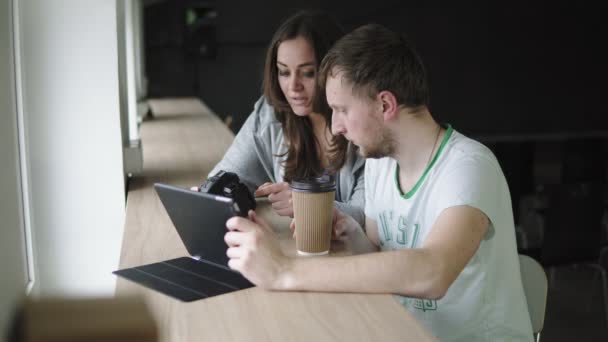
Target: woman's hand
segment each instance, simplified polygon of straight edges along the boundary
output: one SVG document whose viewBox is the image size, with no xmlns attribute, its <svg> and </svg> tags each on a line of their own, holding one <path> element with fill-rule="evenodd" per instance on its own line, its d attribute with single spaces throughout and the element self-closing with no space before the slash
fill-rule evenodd
<svg viewBox="0 0 608 342">
<path fill-rule="evenodd" d="M 292 194 L 290 186 L 288 182 L 272 183 L 267 182 L 261 185 L 255 192 L 256 197 L 268 196 L 268 199 L 274 211 L 281 216 L 286 216 L 293 217 L 293 213 Z"/>
</svg>

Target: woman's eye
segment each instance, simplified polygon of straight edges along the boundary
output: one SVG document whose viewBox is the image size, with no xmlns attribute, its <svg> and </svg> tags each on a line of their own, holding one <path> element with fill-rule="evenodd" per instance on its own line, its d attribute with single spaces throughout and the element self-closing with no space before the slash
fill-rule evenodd
<svg viewBox="0 0 608 342">
<path fill-rule="evenodd" d="M 279 69 L 278 75 L 283 77 L 288 76 L 289 76 L 289 72 L 288 71 L 280 70 Z"/>
<path fill-rule="evenodd" d="M 314 78 L 315 76 L 315 71 L 308 71 L 303 73 L 304 77 L 310 78 Z"/>
</svg>

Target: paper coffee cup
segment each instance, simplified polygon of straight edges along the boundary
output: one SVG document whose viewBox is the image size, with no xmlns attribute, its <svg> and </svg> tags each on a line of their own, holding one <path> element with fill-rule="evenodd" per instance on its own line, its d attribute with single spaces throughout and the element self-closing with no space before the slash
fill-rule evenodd
<svg viewBox="0 0 608 342">
<path fill-rule="evenodd" d="M 332 176 L 326 175 L 319 177 L 302 179 L 298 179 L 291 182 L 292 196 L 294 215 L 296 226 L 296 243 L 298 254 L 307 256 L 322 255 L 327 254 L 330 248 L 332 227 L 332 219 L 335 194 L 335 182 Z"/>
</svg>

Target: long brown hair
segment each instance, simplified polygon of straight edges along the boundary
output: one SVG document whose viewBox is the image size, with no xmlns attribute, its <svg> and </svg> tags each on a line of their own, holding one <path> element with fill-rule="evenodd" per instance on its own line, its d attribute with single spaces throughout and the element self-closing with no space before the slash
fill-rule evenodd
<svg viewBox="0 0 608 342">
<path fill-rule="evenodd" d="M 299 37 L 306 39 L 314 50 L 316 67 L 317 72 L 322 59 L 334 43 L 344 35 L 344 31 L 333 18 L 323 12 L 315 11 L 300 11 L 284 21 L 274 34 L 266 55 L 263 86 L 263 93 L 269 103 L 274 107 L 276 119 L 281 123 L 285 137 L 288 142 L 286 156 L 284 163 L 285 172 L 284 177 L 287 182 L 297 178 L 319 175 L 322 171 L 321 161 L 317 151 L 317 146 L 321 146 L 314 134 L 312 124 L 309 118 L 298 116 L 294 114 L 281 89 L 278 81 L 277 60 L 278 47 L 283 41 L 295 39 Z M 324 89 L 317 84 L 315 90 L 313 100 L 313 111 L 322 115 L 327 125 L 331 128 L 331 110 L 327 104 Z M 342 159 L 338 162 L 341 166 L 345 158 L 347 143 L 342 136 L 331 138 L 329 154 L 332 166 L 335 159 Z"/>
</svg>

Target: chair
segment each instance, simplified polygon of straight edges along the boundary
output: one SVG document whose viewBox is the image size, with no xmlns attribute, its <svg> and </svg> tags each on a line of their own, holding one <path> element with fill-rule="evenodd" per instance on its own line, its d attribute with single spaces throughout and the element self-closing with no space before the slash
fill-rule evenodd
<svg viewBox="0 0 608 342">
<path fill-rule="evenodd" d="M 540 334 L 544 325 L 545 312 L 547 299 L 548 285 L 547 278 L 544 270 L 540 264 L 535 260 L 528 256 L 519 254 L 519 259 L 521 276 L 533 330 L 534 335 L 537 342 L 540 340 Z"/>
</svg>

